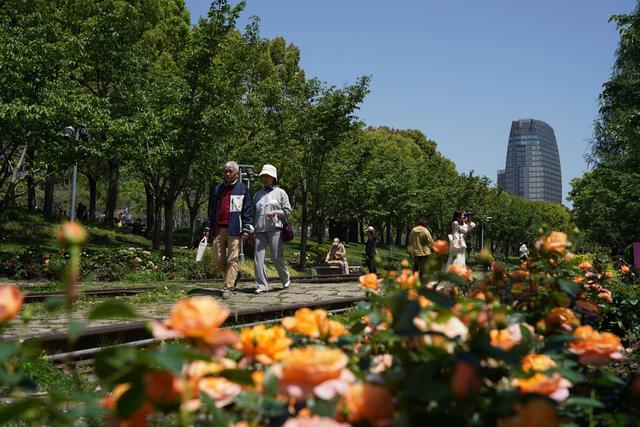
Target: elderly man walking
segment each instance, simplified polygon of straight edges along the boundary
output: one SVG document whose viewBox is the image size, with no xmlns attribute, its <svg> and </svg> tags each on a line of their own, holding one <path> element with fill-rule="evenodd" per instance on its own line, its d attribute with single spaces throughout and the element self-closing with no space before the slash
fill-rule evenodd
<svg viewBox="0 0 640 427">
<path fill-rule="evenodd" d="M 233 161 L 229 161 L 224 166 L 224 183 L 218 185 L 212 189 L 209 199 L 209 226 L 215 237 L 213 243 L 214 258 L 218 266 L 224 275 L 224 285 L 223 298 L 227 299 L 233 296 L 235 285 L 238 275 L 238 265 L 240 245 L 240 239 L 244 238 L 253 232 L 252 217 L 252 201 L 247 188 L 239 179 L 239 164 Z"/>
</svg>

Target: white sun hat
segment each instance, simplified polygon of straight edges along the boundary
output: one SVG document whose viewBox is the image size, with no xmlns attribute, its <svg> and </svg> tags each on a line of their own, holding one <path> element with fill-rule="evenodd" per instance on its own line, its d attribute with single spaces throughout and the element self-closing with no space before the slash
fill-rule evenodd
<svg viewBox="0 0 640 427">
<path fill-rule="evenodd" d="M 277 172 L 276 167 L 270 164 L 265 164 L 259 174 L 259 176 L 266 175 L 273 177 L 275 179 L 277 179 Z"/>
</svg>

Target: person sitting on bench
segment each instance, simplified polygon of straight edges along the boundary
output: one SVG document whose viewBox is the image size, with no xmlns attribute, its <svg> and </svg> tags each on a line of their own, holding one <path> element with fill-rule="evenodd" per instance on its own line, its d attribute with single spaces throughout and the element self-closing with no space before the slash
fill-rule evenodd
<svg viewBox="0 0 640 427">
<path fill-rule="evenodd" d="M 346 255 L 346 250 L 344 246 L 337 237 L 335 238 L 332 246 L 325 260 L 326 263 L 331 264 L 335 264 L 339 266 L 341 274 L 349 274 L 349 269 L 347 260 Z"/>
</svg>

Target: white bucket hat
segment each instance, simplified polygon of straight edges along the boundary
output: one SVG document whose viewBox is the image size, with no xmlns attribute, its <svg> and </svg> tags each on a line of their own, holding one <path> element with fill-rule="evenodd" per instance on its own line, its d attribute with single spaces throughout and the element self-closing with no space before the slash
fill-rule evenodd
<svg viewBox="0 0 640 427">
<path fill-rule="evenodd" d="M 275 179 L 277 179 L 277 170 L 275 166 L 269 164 L 265 164 L 259 174 L 259 176 L 265 175 L 269 175 Z"/>
</svg>

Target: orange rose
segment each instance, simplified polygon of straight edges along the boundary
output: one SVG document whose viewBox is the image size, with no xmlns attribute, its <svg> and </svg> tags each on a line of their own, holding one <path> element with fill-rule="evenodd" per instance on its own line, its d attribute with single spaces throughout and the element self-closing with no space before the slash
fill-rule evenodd
<svg viewBox="0 0 640 427">
<path fill-rule="evenodd" d="M 240 342 L 238 347 L 244 355 L 265 365 L 269 365 L 273 363 L 281 360 L 291 344 L 292 340 L 287 338 L 285 329 L 275 326 L 267 329 L 264 325 L 260 324 L 253 327 L 243 329 L 240 334 Z"/>
<path fill-rule="evenodd" d="M 220 408 L 231 404 L 233 400 L 242 390 L 241 386 L 222 377 L 206 377 L 199 380 L 198 385 L 199 390 L 209 396 L 215 403 L 216 407 Z"/>
<path fill-rule="evenodd" d="M 584 277 L 581 275 L 577 275 L 572 278 L 573 282 L 577 284 L 582 284 L 584 280 Z"/>
<path fill-rule="evenodd" d="M 614 278 L 613 277 L 613 273 L 609 271 L 605 271 L 607 272 L 604 272 L 604 277 L 608 279 Z"/>
<path fill-rule="evenodd" d="M 148 403 L 144 403 L 141 407 L 134 412 L 128 419 L 120 419 L 112 415 L 106 418 L 106 422 L 109 427 L 147 427 L 147 417 L 153 412 L 153 408 Z M 131 384 L 126 383 L 124 384 L 119 384 L 114 388 L 113 392 L 102 399 L 101 404 L 102 407 L 111 411 L 116 411 L 118 399 L 127 391 L 131 388 Z"/>
<path fill-rule="evenodd" d="M 579 264 L 579 268 L 583 271 L 585 272 L 593 268 L 591 263 L 587 261 L 584 261 Z"/>
<path fill-rule="evenodd" d="M 625 275 L 629 274 L 631 271 L 630 267 L 626 265 L 622 265 L 620 269 L 620 272 Z"/>
<path fill-rule="evenodd" d="M 316 416 L 300 415 L 297 417 L 288 419 L 282 427 L 350 427 L 350 424 L 341 423 L 331 418 Z"/>
<path fill-rule="evenodd" d="M 273 366 L 274 374 L 280 379 L 279 386 L 282 393 L 297 399 L 302 399 L 313 392 L 320 397 L 326 400 L 333 398 L 336 393 L 343 394 L 348 383 L 354 380 L 353 374 L 346 369 L 348 358 L 341 350 L 322 347 L 309 346 L 309 347 L 292 349 L 284 359 L 282 365 Z"/>
<path fill-rule="evenodd" d="M 575 340 L 569 344 L 569 350 L 573 353 L 579 356 L 578 360 L 580 364 L 604 365 L 608 363 L 609 359 L 622 359 L 624 350 L 619 337 L 611 333 L 605 332 L 596 332 L 590 325 L 585 325 L 577 328 L 573 333 Z"/>
<path fill-rule="evenodd" d="M 321 333 L 321 324 L 326 320 L 327 312 L 323 310 L 312 310 L 307 308 L 303 308 L 296 311 L 294 317 L 285 317 L 281 322 L 284 328 L 289 331 L 314 338 L 320 337 Z"/>
<path fill-rule="evenodd" d="M 11 320 L 17 316 L 21 308 L 24 297 L 16 285 L 12 284 L 8 284 L 4 285 L 0 285 L 0 324 Z"/>
<path fill-rule="evenodd" d="M 157 407 L 162 407 L 170 405 L 178 401 L 183 390 L 183 386 L 178 377 L 168 371 L 157 371 L 155 372 L 147 373 L 145 377 L 146 389 L 146 398 L 151 404 Z"/>
<path fill-rule="evenodd" d="M 549 312 L 545 319 L 546 326 L 549 328 L 560 327 L 568 331 L 572 330 L 580 325 L 580 321 L 570 309 L 560 307 L 556 307 Z"/>
<path fill-rule="evenodd" d="M 344 398 L 344 406 L 348 413 L 348 422 L 353 423 L 366 422 L 373 426 L 391 426 L 393 423 L 393 414 L 394 410 L 393 397 L 389 390 L 381 386 L 366 383 L 368 384 L 353 384 L 348 388 Z"/>
<path fill-rule="evenodd" d="M 592 302 L 587 300 L 577 300 L 574 309 L 580 313 L 585 314 L 591 316 L 597 316 L 600 314 L 600 310 L 598 306 Z"/>
<path fill-rule="evenodd" d="M 569 390 L 567 389 L 573 385 L 558 373 L 554 373 L 551 377 L 541 373 L 537 373 L 529 378 L 517 378 L 512 381 L 512 385 L 520 389 L 521 394 L 526 394 L 533 393 L 548 397 L 560 402 L 566 400 L 569 395 Z"/>
<path fill-rule="evenodd" d="M 433 248 L 435 253 L 439 255 L 447 255 L 448 253 L 449 247 L 448 243 L 444 240 L 436 240 L 433 244 Z"/>
<path fill-rule="evenodd" d="M 543 237 L 536 242 L 536 248 L 540 251 L 562 255 L 564 254 L 568 245 L 567 235 L 564 233 L 555 231 L 546 236 Z"/>
<path fill-rule="evenodd" d="M 449 353 L 453 353 L 456 341 L 463 342 L 468 338 L 469 332 L 467 327 L 459 318 L 452 316 L 445 323 L 440 323 L 433 321 L 428 322 L 422 317 L 415 317 L 412 322 L 416 328 L 423 332 L 427 332 L 423 338 L 424 345 L 432 345 L 441 348 Z"/>
<path fill-rule="evenodd" d="M 188 337 L 201 340 L 211 345 L 228 345 L 237 343 L 237 336 L 232 331 L 219 329 L 229 315 L 229 310 L 221 307 L 214 298 L 206 296 L 187 298 L 178 301 L 171 310 L 169 319 L 162 323 L 153 322 L 153 334 L 156 338 L 165 339 Z"/>
<path fill-rule="evenodd" d="M 251 378 L 256 391 L 262 394 L 264 381 L 265 373 L 264 371 L 253 371 L 251 374 Z"/>
<path fill-rule="evenodd" d="M 516 416 L 505 419 L 500 419 L 496 427 L 559 427 L 560 425 L 555 405 L 546 399 L 539 398 L 528 400 L 526 404 L 515 404 Z"/>
<path fill-rule="evenodd" d="M 378 279 L 377 274 L 373 273 L 368 273 L 370 274 L 363 275 L 359 277 L 359 280 L 362 288 L 376 290 L 380 289 L 379 288 L 380 282 Z"/>
<path fill-rule="evenodd" d="M 341 336 L 350 334 L 349 332 L 343 324 L 338 321 L 332 320 L 327 320 L 321 324 L 321 333 L 323 337 L 326 337 L 329 342 L 335 342 Z"/>
<path fill-rule="evenodd" d="M 68 221 L 61 226 L 58 232 L 58 239 L 64 246 L 77 245 L 81 245 L 85 242 L 87 237 L 87 233 L 83 226 L 78 223 L 74 221 Z"/>
<path fill-rule="evenodd" d="M 525 270 L 520 269 L 513 271 L 511 274 L 512 277 L 517 280 L 524 280 L 529 276 L 529 272 Z"/>
<path fill-rule="evenodd" d="M 521 365 L 524 372 L 537 371 L 545 371 L 552 368 L 556 366 L 555 361 L 549 357 L 543 354 L 528 354 L 522 361 Z"/>
<path fill-rule="evenodd" d="M 192 362 L 185 368 L 186 374 L 189 378 L 200 378 L 209 375 L 218 375 L 221 371 L 229 369 L 235 369 L 237 366 L 236 362 L 230 359 L 224 358 L 218 358 L 210 361 L 198 360 Z"/>
<path fill-rule="evenodd" d="M 419 272 L 413 272 L 406 268 L 402 270 L 400 275 L 396 279 L 396 283 L 400 286 L 404 288 L 411 288 L 415 286 L 418 281 Z"/>
<path fill-rule="evenodd" d="M 451 264 L 448 268 L 448 272 L 456 275 L 468 281 L 472 280 L 472 270 L 463 265 L 457 264 Z"/>
<path fill-rule="evenodd" d="M 509 351 L 522 340 L 521 326 L 525 327 L 533 332 L 533 328 L 526 324 L 514 324 L 505 329 L 499 330 L 494 329 L 490 331 L 491 345 L 495 347 L 500 348 L 505 351 Z"/>
<path fill-rule="evenodd" d="M 461 361 L 456 363 L 451 381 L 451 388 L 453 393 L 458 399 L 465 400 L 472 396 L 476 395 L 480 392 L 481 386 L 481 380 L 477 372 L 468 362 Z"/>
</svg>

